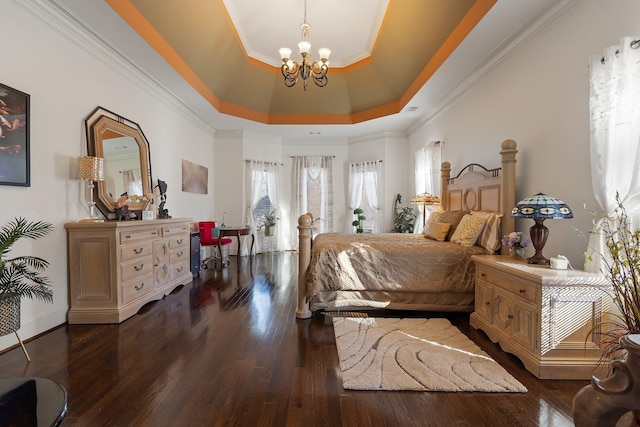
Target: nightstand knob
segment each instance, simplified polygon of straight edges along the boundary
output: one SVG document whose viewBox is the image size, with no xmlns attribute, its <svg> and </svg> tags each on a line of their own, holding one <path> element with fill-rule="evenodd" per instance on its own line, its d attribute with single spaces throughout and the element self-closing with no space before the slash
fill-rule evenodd
<svg viewBox="0 0 640 427">
<path fill-rule="evenodd" d="M 481 277 L 486 277 L 486 273 L 481 273 Z"/>
<path fill-rule="evenodd" d="M 527 291 L 524 289 L 519 289 L 519 293 L 523 294 L 524 293 Z"/>
<path fill-rule="evenodd" d="M 490 304 L 490 302 L 488 301 L 484 303 L 486 304 L 485 305 L 489 306 Z"/>
<path fill-rule="evenodd" d="M 513 315 L 510 314 L 506 317 L 508 317 L 508 319 L 513 319 Z"/>
</svg>

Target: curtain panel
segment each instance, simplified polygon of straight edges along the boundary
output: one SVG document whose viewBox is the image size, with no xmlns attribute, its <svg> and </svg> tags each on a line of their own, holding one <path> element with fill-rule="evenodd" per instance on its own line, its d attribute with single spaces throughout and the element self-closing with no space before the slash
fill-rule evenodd
<svg viewBox="0 0 640 427">
<path fill-rule="evenodd" d="M 637 229 L 640 218 L 640 36 L 623 38 L 619 46 L 611 46 L 602 53 L 590 56 L 590 96 L 589 100 L 590 122 L 590 143 L 592 186 L 594 194 L 603 215 L 596 223 L 593 232 L 600 228 L 604 221 L 615 221 L 616 194 L 618 194 L 629 215 L 633 227 Z M 600 271 L 601 261 L 600 255 L 607 253 L 602 236 L 596 233 L 591 233 L 587 254 L 594 260 L 585 262 L 585 271 Z"/>
</svg>

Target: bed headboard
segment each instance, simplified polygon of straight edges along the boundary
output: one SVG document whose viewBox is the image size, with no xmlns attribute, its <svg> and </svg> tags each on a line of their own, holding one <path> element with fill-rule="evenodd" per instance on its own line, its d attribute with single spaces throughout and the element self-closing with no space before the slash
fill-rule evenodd
<svg viewBox="0 0 640 427">
<path fill-rule="evenodd" d="M 511 211 L 515 204 L 515 170 L 517 147 L 516 141 L 506 140 L 501 143 L 501 167 L 493 169 L 488 169 L 478 164 L 473 163 L 464 167 L 456 177 L 450 177 L 451 167 L 450 162 L 443 162 L 441 169 L 441 203 L 444 210 L 479 210 L 499 212 L 503 213 L 502 222 L 503 233 L 515 230 L 515 220 L 511 215 Z"/>
</svg>

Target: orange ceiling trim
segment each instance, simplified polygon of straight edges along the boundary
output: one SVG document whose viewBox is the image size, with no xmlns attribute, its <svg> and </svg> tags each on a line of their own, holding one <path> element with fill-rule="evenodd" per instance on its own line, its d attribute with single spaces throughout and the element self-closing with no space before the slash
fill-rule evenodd
<svg viewBox="0 0 640 427">
<path fill-rule="evenodd" d="M 495 4 L 498 0 L 477 0 L 453 31 L 447 38 L 421 72 L 400 99 L 400 108 L 404 107 L 415 95 L 441 66 L 469 34 Z"/>
<path fill-rule="evenodd" d="M 221 113 L 226 114 L 251 120 L 257 122 L 265 124 L 270 124 L 269 119 L 269 115 L 265 113 L 252 109 L 235 104 L 223 101 L 221 101 L 220 106 L 216 109 Z"/>
<path fill-rule="evenodd" d="M 204 83 L 168 43 L 129 0 L 105 0 L 106 3 L 128 23 L 130 27 L 152 46 L 156 52 L 160 55 L 200 94 L 215 108 L 219 110 L 221 102 L 211 90 Z"/>
</svg>

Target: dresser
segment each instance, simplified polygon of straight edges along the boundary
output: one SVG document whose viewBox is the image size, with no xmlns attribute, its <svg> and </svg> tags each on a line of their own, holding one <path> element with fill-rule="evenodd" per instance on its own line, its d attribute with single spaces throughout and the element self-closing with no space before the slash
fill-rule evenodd
<svg viewBox="0 0 640 427">
<path fill-rule="evenodd" d="M 594 371 L 602 351 L 590 331 L 602 322 L 602 317 L 609 307 L 610 301 L 604 290 L 608 284 L 604 277 L 598 274 L 572 270 L 553 270 L 546 266 L 531 265 L 507 256 L 483 255 L 472 257 L 476 266 L 475 308 L 470 318 L 471 327 L 483 330 L 492 341 L 498 343 L 503 350 L 518 357 L 529 371 L 540 379 L 590 379 L 592 375 L 607 372 L 602 370 Z"/>
<path fill-rule="evenodd" d="M 67 320 L 71 324 L 119 323 L 137 313 L 141 307 L 151 301 L 161 299 L 179 285 L 191 282 L 193 278 L 190 268 L 190 219 L 165 219 L 148 221 L 118 221 L 65 223 L 68 239 L 69 293 L 70 308 Z"/>
</svg>

